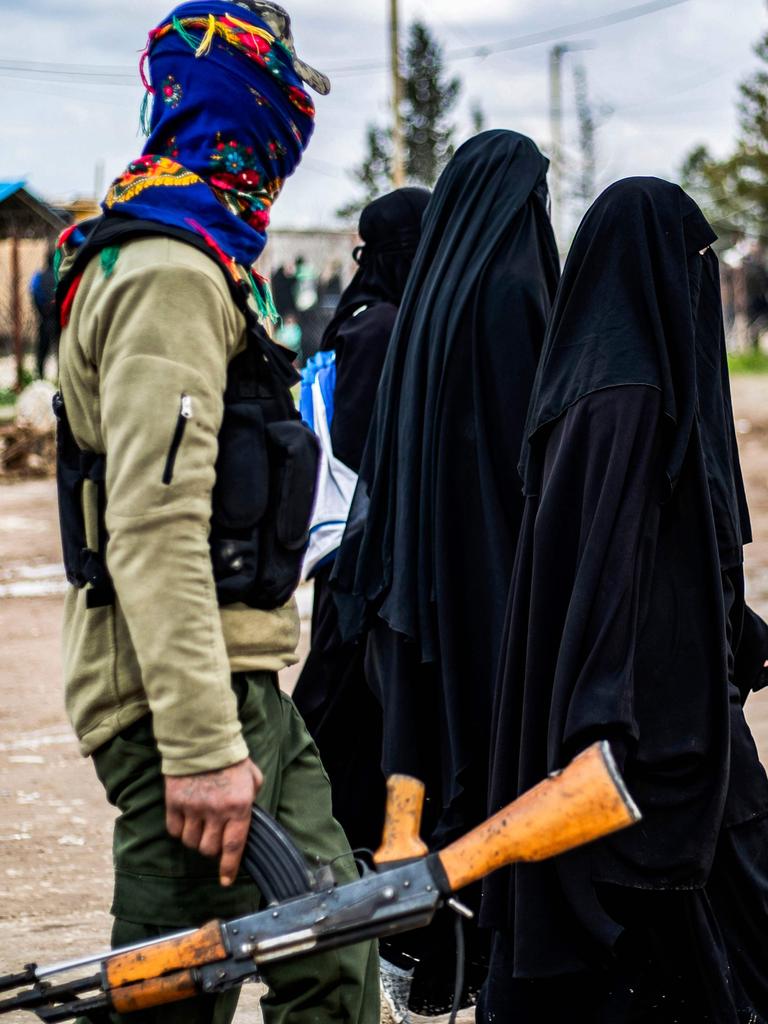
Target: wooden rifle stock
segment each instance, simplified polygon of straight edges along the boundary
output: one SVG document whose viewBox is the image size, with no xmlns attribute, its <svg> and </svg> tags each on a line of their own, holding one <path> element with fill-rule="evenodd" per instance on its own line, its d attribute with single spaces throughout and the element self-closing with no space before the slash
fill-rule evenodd
<svg viewBox="0 0 768 1024">
<path fill-rule="evenodd" d="M 559 854 L 633 824 L 640 819 L 640 813 L 626 789 L 614 761 L 607 742 L 598 742 L 589 747 L 564 769 L 543 781 L 476 828 L 440 852 L 438 856 L 452 892 L 477 881 L 499 868 L 520 861 L 539 861 Z"/>
<path fill-rule="evenodd" d="M 377 865 L 425 856 L 428 852 L 427 846 L 419 837 L 419 833 L 425 793 L 424 783 L 412 776 L 396 774 L 389 777 L 387 781 L 387 796 L 385 822 L 382 843 L 374 855 L 374 861 Z"/>
</svg>

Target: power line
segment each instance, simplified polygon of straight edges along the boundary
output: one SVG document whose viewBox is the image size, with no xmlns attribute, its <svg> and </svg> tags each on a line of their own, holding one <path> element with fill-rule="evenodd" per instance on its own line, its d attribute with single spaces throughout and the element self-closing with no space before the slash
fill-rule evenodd
<svg viewBox="0 0 768 1024">
<path fill-rule="evenodd" d="M 43 77 L 47 79 L 56 78 L 97 79 L 93 84 L 111 84 L 120 85 L 135 84 L 139 81 L 137 71 L 127 66 L 101 65 L 84 65 L 34 61 L 23 61 L 0 58 L 0 73 L 5 73 L 17 77 Z"/>
<path fill-rule="evenodd" d="M 507 52 L 558 40 L 565 36 L 594 31 L 665 10 L 686 3 L 691 0 L 649 0 L 623 10 L 570 23 L 488 44 L 477 44 L 445 51 L 446 60 L 455 61 L 470 59 L 482 59 L 497 53 Z M 83 84 L 125 86 L 137 84 L 137 72 L 127 65 L 86 65 L 16 60 L 0 58 L 0 76 L 23 78 L 30 80 L 82 80 Z M 348 77 L 386 71 L 389 64 L 380 60 L 362 60 L 335 66 L 330 62 L 318 61 L 330 75 Z"/>
<path fill-rule="evenodd" d="M 326 176 L 331 177 L 348 180 L 348 174 L 337 166 L 327 161 L 310 156 L 305 155 L 302 159 L 302 165 L 307 167 L 316 172 Z"/>
<path fill-rule="evenodd" d="M 495 43 L 483 44 L 475 44 L 465 47 L 447 50 L 445 54 L 446 60 L 462 60 L 474 58 L 483 58 L 497 53 L 510 51 L 559 40 L 565 36 L 594 31 L 668 9 L 691 1 L 689 0 L 647 0 L 649 1 L 613 13 L 560 25 L 553 28 L 525 34 Z M 380 62 L 366 61 L 359 61 L 333 68 L 332 64 L 325 65 L 329 74 L 351 74 L 384 69 L 386 65 Z"/>
<path fill-rule="evenodd" d="M 563 25 L 550 29 L 528 34 L 485 46 L 471 46 L 450 52 L 448 56 L 454 59 L 465 59 L 471 57 L 484 57 L 495 53 L 508 51 L 557 40 L 563 37 L 593 31 L 638 18 L 689 2 L 689 0 L 650 0 L 624 10 Z"/>
</svg>

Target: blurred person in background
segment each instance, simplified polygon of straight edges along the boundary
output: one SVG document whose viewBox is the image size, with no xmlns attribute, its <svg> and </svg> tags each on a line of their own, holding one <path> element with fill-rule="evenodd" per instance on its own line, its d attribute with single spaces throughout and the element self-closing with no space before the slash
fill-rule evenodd
<svg viewBox="0 0 768 1024">
<path fill-rule="evenodd" d="M 270 211 L 285 178 L 295 170 L 314 130 L 314 105 L 305 85 L 327 94 L 329 81 L 297 57 L 286 11 L 261 0 L 195 0 L 180 5 L 151 32 L 141 68 L 148 64 L 145 151 L 112 183 L 97 222 L 64 232 L 58 301 L 62 322 L 59 475 L 59 500 L 68 580 L 64 629 L 66 706 L 84 755 L 90 755 L 110 802 L 120 810 L 114 833 L 113 943 L 119 946 L 257 910 L 262 897 L 240 865 L 254 801 L 277 816 L 310 861 L 332 864 L 337 881 L 359 877 L 342 829 L 332 816 L 330 787 L 311 739 L 293 703 L 280 691 L 276 671 L 295 662 L 300 623 L 294 597 L 315 481 L 318 443 L 298 418 L 290 389 L 297 379 L 288 351 L 273 343 L 265 328 L 278 319 L 268 288 L 252 268 L 266 245 Z M 260 1002 L 265 1022 L 375 1024 L 380 1013 L 376 943 L 361 944 L 263 970 L 270 992 Z M 233 1019 L 239 992 L 235 990 L 125 1017 L 136 1024 L 225 1024 Z M 286 537 L 276 525 L 287 518 L 298 533 Z M 278 471 L 288 478 L 282 491 L 271 484 Z"/>
<path fill-rule="evenodd" d="M 319 294 L 319 301 L 323 310 L 335 313 L 340 300 L 343 289 L 342 280 L 342 266 L 339 260 L 334 260 L 321 276 Z"/>
<path fill-rule="evenodd" d="M 293 297 L 296 318 L 301 329 L 301 365 L 319 350 L 324 326 L 324 316 L 319 304 L 319 278 L 317 270 L 303 255 L 298 255 L 295 262 L 295 275 L 293 287 Z"/>
<path fill-rule="evenodd" d="M 294 296 L 295 284 L 295 266 L 289 262 L 280 266 L 273 275 L 271 281 L 272 292 L 275 306 L 280 316 L 285 320 L 296 315 L 296 308 Z"/>
<path fill-rule="evenodd" d="M 462 145 L 443 172 L 424 215 L 422 234 L 386 357 L 348 525 L 333 572 L 342 636 L 367 641 L 365 673 L 383 710 L 383 773 L 404 773 L 425 780 L 427 796 L 423 836 L 429 847 L 439 848 L 483 819 L 486 813 L 492 690 L 501 643 L 507 595 L 524 503 L 515 471 L 530 392 L 559 275 L 559 258 L 548 214 L 547 161 L 529 138 L 512 131 L 488 131 Z M 433 1014 L 451 1006 L 454 981 L 454 933 L 449 911 L 427 930 L 381 943 L 383 983 L 389 987 L 389 1020 L 407 1021 L 409 1008 Z M 486 976 L 485 941 L 473 926 L 468 929 L 466 1003 Z M 467 892 L 461 897 L 476 906 L 479 893 Z"/>
<path fill-rule="evenodd" d="M 56 287 L 56 277 L 54 267 L 55 249 L 51 248 L 47 254 L 45 266 L 34 274 L 30 283 L 30 291 L 38 318 L 38 338 L 36 352 L 36 360 L 37 374 L 40 379 L 44 379 L 45 363 L 49 356 L 57 354 L 60 332 L 60 328 L 55 299 Z"/>
<path fill-rule="evenodd" d="M 276 340 L 284 347 L 288 349 L 298 357 L 301 353 L 302 349 L 302 332 L 298 321 L 294 315 L 290 314 L 282 318 L 282 323 L 276 328 Z"/>
<path fill-rule="evenodd" d="M 302 254 L 296 257 L 293 287 L 293 300 L 295 309 L 301 314 L 316 306 L 318 299 L 318 275 L 314 266 L 307 261 Z"/>
</svg>

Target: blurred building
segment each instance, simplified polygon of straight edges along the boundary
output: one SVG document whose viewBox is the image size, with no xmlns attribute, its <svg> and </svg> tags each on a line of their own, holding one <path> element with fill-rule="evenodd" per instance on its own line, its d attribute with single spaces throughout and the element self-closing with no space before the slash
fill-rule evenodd
<svg viewBox="0 0 768 1024">
<path fill-rule="evenodd" d="M 15 377 L 20 382 L 22 359 L 24 352 L 33 345 L 37 330 L 37 323 L 29 293 L 29 284 L 33 275 L 45 262 L 47 252 L 70 219 L 66 211 L 44 202 L 27 188 L 24 180 L 0 183 L 0 355 L 13 355 L 15 363 Z"/>
<path fill-rule="evenodd" d="M 341 264 L 344 284 L 350 279 L 356 267 L 352 258 L 352 250 L 360 242 L 355 230 L 303 229 L 275 229 L 269 232 L 269 242 L 258 264 L 260 272 L 269 277 L 282 265 L 293 263 L 301 256 L 309 263 L 316 267 L 321 274 L 334 264 Z"/>
<path fill-rule="evenodd" d="M 101 212 L 100 201 L 93 197 L 79 197 L 64 204 L 63 207 L 67 212 L 72 221 L 78 222 L 99 216 Z"/>
</svg>

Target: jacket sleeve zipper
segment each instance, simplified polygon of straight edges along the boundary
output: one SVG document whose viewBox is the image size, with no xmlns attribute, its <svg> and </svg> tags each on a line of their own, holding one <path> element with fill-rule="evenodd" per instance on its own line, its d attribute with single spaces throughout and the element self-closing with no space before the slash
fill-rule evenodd
<svg viewBox="0 0 768 1024">
<path fill-rule="evenodd" d="M 162 479 L 163 484 L 170 485 L 172 481 L 176 459 L 185 432 L 187 421 L 192 418 L 192 401 L 189 395 L 182 393 L 180 400 L 180 407 L 176 425 L 167 456 Z"/>
</svg>

